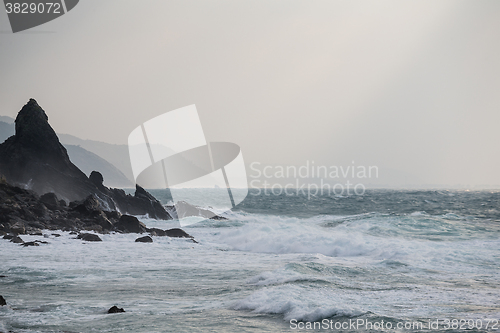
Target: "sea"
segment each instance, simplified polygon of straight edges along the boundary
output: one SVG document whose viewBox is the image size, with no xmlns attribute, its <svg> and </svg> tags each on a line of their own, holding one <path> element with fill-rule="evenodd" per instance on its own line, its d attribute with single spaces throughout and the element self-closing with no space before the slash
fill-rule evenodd
<svg viewBox="0 0 500 333">
<path fill-rule="evenodd" d="M 40 240 L 49 242 L 36 247 L 25 247 L 0 239 L 0 292 L 8 304 L 0 307 L 0 332 L 339 332 L 500 332 L 500 191 L 434 190 L 430 191 L 368 190 L 362 195 L 312 195 L 300 193 L 275 195 L 252 189 L 246 199 L 231 212 L 219 212 L 228 220 L 206 220 L 183 227 L 196 241 L 155 236 L 152 243 L 137 243 L 138 234 L 101 234 L 102 242 L 84 242 L 67 232 L 44 230 L 44 236 L 21 236 L 25 241 Z M 139 216 L 148 227 L 163 228 L 167 222 Z M 153 194 L 166 205 L 169 201 L 164 190 L 153 190 Z M 107 314 L 107 310 L 114 305 L 124 309 L 125 313 Z M 204 196 L 207 189 L 185 189 Z"/>
</svg>

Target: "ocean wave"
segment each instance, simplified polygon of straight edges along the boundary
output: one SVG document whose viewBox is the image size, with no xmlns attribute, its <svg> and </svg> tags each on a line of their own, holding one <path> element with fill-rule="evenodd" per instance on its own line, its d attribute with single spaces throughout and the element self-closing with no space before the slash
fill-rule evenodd
<svg viewBox="0 0 500 333">
<path fill-rule="evenodd" d="M 296 282 L 303 282 L 307 281 L 316 282 L 329 282 L 325 279 L 321 279 L 321 278 L 299 273 L 283 268 L 275 271 L 267 271 L 262 273 L 247 280 L 247 283 L 253 285 L 260 286 L 277 285 Z"/>
<path fill-rule="evenodd" d="M 232 304 L 231 308 L 235 310 L 248 310 L 255 313 L 270 314 L 281 314 L 287 322 L 292 319 L 300 321 L 319 321 L 323 319 L 338 316 L 355 317 L 365 313 L 358 309 L 341 304 L 335 296 L 335 292 L 309 288 L 303 286 L 291 285 L 285 285 L 276 287 L 265 287 L 255 292 L 249 296 Z"/>
<path fill-rule="evenodd" d="M 215 241 L 228 245 L 234 250 L 253 252 L 282 254 L 289 253 L 319 253 L 324 255 L 336 257 L 363 256 L 376 256 L 391 257 L 397 254 L 397 251 L 382 245 L 376 238 L 358 231 L 340 227 L 330 230 L 313 225 L 302 223 L 280 222 L 276 221 L 272 223 L 248 223 L 238 228 L 231 228 L 218 231 L 215 235 Z"/>
</svg>

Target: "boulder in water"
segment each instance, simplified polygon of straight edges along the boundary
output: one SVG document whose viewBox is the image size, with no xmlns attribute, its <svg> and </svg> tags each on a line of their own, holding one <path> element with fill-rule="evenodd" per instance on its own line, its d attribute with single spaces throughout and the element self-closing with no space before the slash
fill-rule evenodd
<svg viewBox="0 0 500 333">
<path fill-rule="evenodd" d="M 121 313 L 126 311 L 122 308 L 118 308 L 117 306 L 114 306 L 110 308 L 107 313 L 110 314 L 117 313 Z"/>
<path fill-rule="evenodd" d="M 102 239 L 97 235 L 89 233 L 80 233 L 77 237 L 77 239 L 81 239 L 85 241 L 94 241 L 92 242 L 98 241 L 102 241 Z"/>
<path fill-rule="evenodd" d="M 114 227 L 119 231 L 127 233 L 143 233 L 147 232 L 147 229 L 144 223 L 140 222 L 136 217 L 128 215 L 122 215 L 117 223 L 115 223 Z"/>
<path fill-rule="evenodd" d="M 25 242 L 17 235 L 13 237 L 10 241 L 14 243 L 21 244 Z"/>
<path fill-rule="evenodd" d="M 174 229 L 165 230 L 166 236 L 178 238 L 195 238 L 181 229 L 177 228 L 173 228 Z"/>
<path fill-rule="evenodd" d="M 153 239 L 149 236 L 146 236 L 138 238 L 134 241 L 136 242 L 151 243 L 153 242 Z"/>
</svg>

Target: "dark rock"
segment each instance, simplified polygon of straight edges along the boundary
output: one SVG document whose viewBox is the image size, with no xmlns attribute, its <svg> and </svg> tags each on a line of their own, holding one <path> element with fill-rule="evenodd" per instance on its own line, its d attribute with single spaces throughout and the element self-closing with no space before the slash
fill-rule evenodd
<svg viewBox="0 0 500 333">
<path fill-rule="evenodd" d="M 92 171 L 89 177 L 89 180 L 95 185 L 99 188 L 99 187 L 103 187 L 103 183 L 104 179 L 101 173 L 97 171 Z"/>
<path fill-rule="evenodd" d="M 113 224 L 107 217 L 105 213 L 101 211 L 95 218 L 95 219 L 99 226 L 101 226 L 103 230 L 112 230 L 113 228 Z"/>
<path fill-rule="evenodd" d="M 0 306 L 4 306 L 7 305 L 6 301 L 3 296 L 0 295 Z"/>
<path fill-rule="evenodd" d="M 166 230 L 166 235 L 170 237 L 183 238 L 195 238 L 181 229 L 177 228 L 173 228 L 173 229 Z"/>
<path fill-rule="evenodd" d="M 66 150 L 61 144 L 56 134 L 48 122 L 48 118 L 45 112 L 34 99 L 30 99 L 17 115 L 15 122 L 15 128 L 16 134 L 0 145 L 0 171 L 10 184 L 27 184 L 39 195 L 49 192 L 54 192 L 61 198 L 71 201 L 80 200 L 98 191 L 96 187 L 89 181 L 85 174 L 81 171 L 70 161 Z"/>
<path fill-rule="evenodd" d="M 19 244 L 25 247 L 32 246 L 39 246 L 38 242 L 34 241 L 30 242 L 26 242 L 22 244 Z"/>
<path fill-rule="evenodd" d="M 184 201 L 178 201 L 174 207 L 178 218 L 182 219 L 186 217 L 195 216 L 203 217 L 208 219 L 221 220 L 227 220 L 225 217 L 219 216 L 213 212 L 209 210 L 197 207 L 188 203 Z"/>
<path fill-rule="evenodd" d="M 19 243 L 24 243 L 24 241 L 18 236 L 14 236 L 10 241 L 14 243 L 16 243 L 21 244 Z"/>
<path fill-rule="evenodd" d="M 151 243 L 153 242 L 153 239 L 149 236 L 146 236 L 138 238 L 134 241 L 136 242 Z"/>
<path fill-rule="evenodd" d="M 117 313 L 121 313 L 126 311 L 122 308 L 118 308 L 117 306 L 115 306 L 111 307 L 108 311 L 108 314 Z"/>
<path fill-rule="evenodd" d="M 39 229 L 35 232 L 39 232 L 39 231 L 46 228 L 42 223 L 35 221 L 31 221 L 27 223 L 28 226 L 32 228 Z"/>
<path fill-rule="evenodd" d="M 102 241 L 100 237 L 97 235 L 89 233 L 80 233 L 77 237 L 77 239 L 81 239 L 85 241 Z"/>
<path fill-rule="evenodd" d="M 50 213 L 45 204 L 41 203 L 42 202 L 37 202 L 32 206 L 32 210 L 36 217 L 36 221 L 32 221 L 34 222 L 38 222 L 40 220 L 47 221 L 51 219 L 50 217 Z"/>
<path fill-rule="evenodd" d="M 136 217 L 127 215 L 122 215 L 119 220 L 114 226 L 117 230 L 128 233 L 142 233 L 147 232 L 147 229 L 144 223 L 140 222 Z"/>
<path fill-rule="evenodd" d="M 16 222 L 12 225 L 10 227 L 11 232 L 17 234 L 25 234 L 26 232 L 25 226 L 23 222 L 19 221 L 17 222 Z"/>
<path fill-rule="evenodd" d="M 66 202 L 78 202 L 70 204 L 70 208 L 74 208 L 82 214 L 91 213 L 98 210 L 110 211 L 119 210 L 130 215 L 143 215 L 148 214 L 150 218 L 163 219 L 172 219 L 170 215 L 164 208 L 161 203 L 141 187 L 137 187 L 135 196 L 127 195 L 123 190 L 106 188 L 103 184 L 103 177 L 100 172 L 94 171 L 88 177 L 70 161 L 67 151 L 61 144 L 56 134 L 48 122 L 48 118 L 45 112 L 34 99 L 30 99 L 28 103 L 19 112 L 15 121 L 15 134 L 0 145 L 0 172 L 2 178 L 1 184 L 10 184 L 30 187 L 36 194 L 41 195 L 39 206 L 35 209 L 22 207 L 10 212 L 26 221 L 49 221 L 55 217 L 46 212 L 47 208 L 55 212 L 66 206 Z M 9 206 L 3 207 L 0 203 L 0 224 L 4 222 L 2 217 L 7 216 L 7 210 L 11 210 Z M 14 201 L 23 201 L 22 197 L 16 197 Z M 24 191 L 19 189 L 18 194 L 25 195 Z M 110 227 L 107 223 L 103 226 L 105 230 Z M 96 202 L 100 203 L 98 208 Z M 93 195 L 93 199 L 88 198 Z"/>
<path fill-rule="evenodd" d="M 57 230 L 59 229 L 63 230 L 73 230 L 77 229 L 77 221 L 81 221 L 78 219 L 58 218 L 57 218 L 52 221 L 52 225 L 57 226 L 57 228 L 53 230 Z"/>
<path fill-rule="evenodd" d="M 120 212 L 116 211 L 104 211 L 105 214 L 108 219 L 113 220 L 118 220 L 123 215 Z"/>
<path fill-rule="evenodd" d="M 89 231 L 93 231 L 99 233 L 103 233 L 103 229 L 100 225 L 94 224 L 93 225 L 89 225 L 84 227 L 84 230 Z"/>
<path fill-rule="evenodd" d="M 46 193 L 40 197 L 40 201 L 48 208 L 52 210 L 56 210 L 60 208 L 59 200 L 58 199 L 55 193 Z"/>
<path fill-rule="evenodd" d="M 11 234 L 7 234 L 5 235 L 4 235 L 3 239 L 10 240 L 14 238 L 16 236 Z"/>
<path fill-rule="evenodd" d="M 107 189 L 107 195 L 113 198 L 119 210 L 131 215 L 148 215 L 150 218 L 168 220 L 172 219 L 172 217 L 165 209 L 162 204 L 149 193 L 137 184 L 136 187 L 136 191 L 134 196 L 128 195 L 121 189 Z"/>
<path fill-rule="evenodd" d="M 148 232 L 152 235 L 155 236 L 167 236 L 167 232 L 164 230 L 156 228 L 148 228 L 147 231 Z"/>
<path fill-rule="evenodd" d="M 90 195 L 83 201 L 79 203 L 71 203 L 69 207 L 73 206 L 73 208 L 72 209 L 80 213 L 85 214 L 91 214 L 95 212 L 97 212 L 101 210 L 101 205 L 99 201 L 94 195 Z"/>
<path fill-rule="evenodd" d="M 57 237 L 55 238 L 62 236 L 60 234 L 54 233 L 53 232 L 52 236 Z"/>
</svg>

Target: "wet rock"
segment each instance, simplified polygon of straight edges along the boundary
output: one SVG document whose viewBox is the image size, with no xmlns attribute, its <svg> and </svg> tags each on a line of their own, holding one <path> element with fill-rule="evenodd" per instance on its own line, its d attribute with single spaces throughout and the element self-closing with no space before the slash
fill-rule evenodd
<svg viewBox="0 0 500 333">
<path fill-rule="evenodd" d="M 149 236 L 146 236 L 138 238 L 134 241 L 136 242 L 151 243 L 153 242 L 153 239 Z"/>
<path fill-rule="evenodd" d="M 108 311 L 108 314 L 117 313 L 121 313 L 126 311 L 122 308 L 118 308 L 117 306 L 115 306 L 111 307 Z"/>
<path fill-rule="evenodd" d="M 17 222 L 16 222 L 12 225 L 10 227 L 11 232 L 17 234 L 25 234 L 26 232 L 25 226 L 23 222 L 19 221 Z"/>
<path fill-rule="evenodd" d="M 140 222 L 136 217 L 127 215 L 122 215 L 119 220 L 114 226 L 117 230 L 127 233 L 142 233 L 147 232 L 147 229 L 144 223 Z"/>
<path fill-rule="evenodd" d="M 90 195 L 82 202 L 72 202 L 70 205 L 71 208 L 73 205 L 73 210 L 83 214 L 87 214 L 88 215 L 101 210 L 101 206 L 99 201 L 94 195 Z"/>
<path fill-rule="evenodd" d="M 80 233 L 77 237 L 77 239 L 81 239 L 85 241 L 90 241 L 95 242 L 102 241 L 102 239 L 97 235 L 89 233 Z"/>
<path fill-rule="evenodd" d="M 166 236 L 180 238 L 195 238 L 181 229 L 177 228 L 173 228 L 175 229 L 170 229 L 165 231 L 166 235 Z"/>
<path fill-rule="evenodd" d="M 197 216 L 215 220 L 228 220 L 221 216 L 220 216 L 209 210 L 194 206 L 184 201 L 180 201 L 175 204 L 174 208 L 178 218 L 183 218 L 193 216 Z"/>
<path fill-rule="evenodd" d="M 19 244 L 25 247 L 32 246 L 39 246 L 39 243 L 35 241 L 31 241 L 33 242 L 26 242 L 22 244 Z"/>
<path fill-rule="evenodd" d="M 58 199 L 55 193 L 50 193 L 52 192 L 44 194 L 40 197 L 40 201 L 48 208 L 52 210 L 56 210 L 60 208 L 59 200 Z"/>
<path fill-rule="evenodd" d="M 119 210 L 131 215 L 149 215 L 149 217 L 156 219 L 170 220 L 173 217 L 168 213 L 160 202 L 144 189 L 138 185 L 136 185 L 136 191 L 134 196 L 128 195 L 121 189 L 109 189 L 103 190 L 108 195 L 113 198 Z"/>
<path fill-rule="evenodd" d="M 122 215 L 120 212 L 116 211 L 104 211 L 105 214 L 108 219 L 113 220 L 119 220 Z"/>
<path fill-rule="evenodd" d="M 112 230 L 113 228 L 113 223 L 108 219 L 106 214 L 105 213 L 101 211 L 95 218 L 97 222 L 102 228 L 104 230 Z"/>
<path fill-rule="evenodd" d="M 42 229 L 44 229 L 46 228 L 45 225 L 39 222 L 35 221 L 31 221 L 26 224 L 29 226 L 29 227 L 37 229 L 36 233 L 37 232 Z"/>
<path fill-rule="evenodd" d="M 166 231 L 158 228 L 148 228 L 147 231 L 148 232 L 153 236 L 167 236 L 167 235 Z"/>
<path fill-rule="evenodd" d="M 43 203 L 39 202 L 38 202 L 33 205 L 32 210 L 36 217 L 37 217 L 35 221 L 29 223 L 36 223 L 40 220 L 46 221 L 51 220 L 50 215 L 50 213 L 47 207 Z"/>
<path fill-rule="evenodd" d="M 16 235 L 17 236 L 15 236 L 10 240 L 11 242 L 19 244 L 24 243 L 24 242 L 20 237 Z"/>
</svg>

